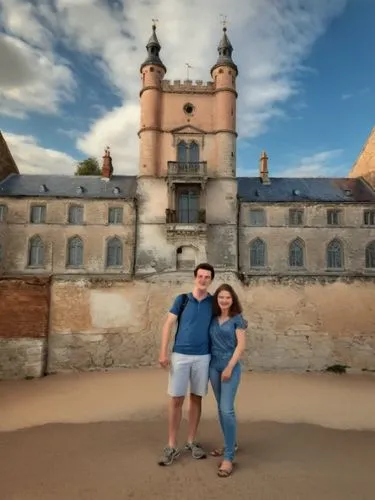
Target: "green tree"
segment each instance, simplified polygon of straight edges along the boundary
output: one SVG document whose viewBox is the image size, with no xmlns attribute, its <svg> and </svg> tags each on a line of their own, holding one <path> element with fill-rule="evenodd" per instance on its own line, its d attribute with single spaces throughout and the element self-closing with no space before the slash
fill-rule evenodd
<svg viewBox="0 0 375 500">
<path fill-rule="evenodd" d="M 98 159 L 92 158 L 94 157 L 90 157 L 78 163 L 75 174 L 76 176 L 91 175 L 101 175 L 101 169 L 97 160 Z"/>
</svg>

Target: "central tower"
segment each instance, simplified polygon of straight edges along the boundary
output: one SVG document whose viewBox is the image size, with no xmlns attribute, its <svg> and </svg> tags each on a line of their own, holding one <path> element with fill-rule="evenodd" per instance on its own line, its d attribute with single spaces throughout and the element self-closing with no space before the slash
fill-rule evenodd
<svg viewBox="0 0 375 500">
<path fill-rule="evenodd" d="M 237 237 L 236 124 L 236 81 L 238 70 L 232 59 L 233 50 L 225 28 L 218 47 L 218 59 L 211 69 L 212 80 L 208 82 L 185 80 L 170 81 L 164 79 L 167 70 L 160 58 L 160 46 L 154 25 L 147 46 L 147 58 L 141 66 L 141 88 L 140 97 L 141 111 L 139 137 L 140 141 L 140 151 L 138 185 L 139 211 L 139 233 L 137 255 L 137 270 L 139 274 L 190 269 L 200 261 L 209 261 L 219 270 L 237 270 Z"/>
</svg>

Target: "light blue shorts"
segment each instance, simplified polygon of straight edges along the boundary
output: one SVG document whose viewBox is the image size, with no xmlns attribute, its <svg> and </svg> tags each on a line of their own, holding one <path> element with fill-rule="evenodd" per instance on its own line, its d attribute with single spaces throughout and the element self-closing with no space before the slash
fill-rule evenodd
<svg viewBox="0 0 375 500">
<path fill-rule="evenodd" d="M 172 353 L 169 375 L 168 394 L 173 397 L 181 397 L 186 395 L 190 383 L 190 393 L 200 396 L 205 396 L 208 391 L 209 367 L 211 355 L 189 355 L 177 353 Z"/>
</svg>

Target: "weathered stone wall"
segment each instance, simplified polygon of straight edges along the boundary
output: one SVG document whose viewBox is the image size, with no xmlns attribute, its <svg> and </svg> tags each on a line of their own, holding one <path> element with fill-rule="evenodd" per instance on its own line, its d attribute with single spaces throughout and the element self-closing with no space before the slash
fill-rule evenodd
<svg viewBox="0 0 375 500">
<path fill-rule="evenodd" d="M 6 223 L 4 231 L 6 231 L 6 246 L 4 243 L 3 268 L 8 273 L 23 273 L 39 275 L 43 274 L 79 274 L 86 273 L 115 274 L 131 274 L 133 269 L 135 229 L 135 212 L 131 202 L 124 201 L 61 199 L 15 198 L 5 198 L 0 198 L 0 204 L 5 204 L 7 208 Z M 79 236 L 83 243 L 83 266 L 78 268 L 67 267 L 67 251 L 68 239 L 74 236 Z M 123 266 L 106 267 L 107 241 L 115 236 L 123 243 Z M 28 266 L 29 246 L 30 239 L 36 235 L 40 237 L 44 246 L 44 265 L 36 267 Z M 84 208 L 83 224 L 68 224 L 68 217 L 69 205 L 78 205 Z M 46 207 L 46 216 L 45 223 L 39 224 L 30 223 L 30 210 L 33 205 L 41 205 Z M 108 212 L 110 207 L 123 207 L 123 223 L 115 224 L 108 224 Z M 0 239 L 2 229 L 0 225 Z"/>
<path fill-rule="evenodd" d="M 233 283 L 238 292 L 244 307 L 244 314 L 249 322 L 247 351 L 244 360 L 244 368 L 255 370 L 322 370 L 332 365 L 339 364 L 358 370 L 375 370 L 375 283 L 357 280 L 352 282 L 336 281 L 331 283 L 301 280 L 300 283 L 287 279 L 283 282 L 259 279 L 244 285 L 228 276 L 216 279 L 214 289 L 224 279 Z M 166 312 L 176 294 L 189 290 L 190 286 L 182 277 L 179 285 L 175 276 L 174 281 L 156 282 L 136 281 L 130 282 L 100 281 L 55 281 L 52 287 L 51 325 L 48 348 L 48 372 L 79 370 L 94 370 L 117 367 L 149 366 L 157 362 L 160 334 Z"/>
<path fill-rule="evenodd" d="M 371 226 L 364 226 L 363 210 L 375 208 L 373 205 L 361 206 L 350 204 L 335 205 L 292 203 L 268 204 L 253 204 L 243 203 L 240 210 L 239 243 L 240 271 L 246 274 L 277 274 L 306 273 L 317 274 L 333 272 L 327 269 L 327 260 L 326 253 L 329 242 L 336 238 L 342 242 L 343 250 L 344 267 L 337 272 L 360 274 L 365 273 L 375 275 L 375 269 L 365 269 L 365 249 L 368 244 L 375 240 L 375 228 Z M 266 243 L 266 265 L 263 269 L 250 268 L 250 245 L 258 237 Z M 289 246 L 295 238 L 300 238 L 304 244 L 304 258 L 305 264 L 302 269 L 294 269 L 289 266 Z M 292 208 L 304 209 L 304 222 L 302 226 L 293 227 L 289 225 L 289 211 Z M 261 226 L 250 226 L 250 209 L 263 209 L 265 214 L 265 224 Z M 327 209 L 333 208 L 341 210 L 340 225 L 334 226 L 327 226 Z"/>
<path fill-rule="evenodd" d="M 0 279 L 0 378 L 38 377 L 43 375 L 46 357 L 46 348 L 48 331 L 49 309 L 49 280 L 31 277 L 27 279 Z"/>
</svg>

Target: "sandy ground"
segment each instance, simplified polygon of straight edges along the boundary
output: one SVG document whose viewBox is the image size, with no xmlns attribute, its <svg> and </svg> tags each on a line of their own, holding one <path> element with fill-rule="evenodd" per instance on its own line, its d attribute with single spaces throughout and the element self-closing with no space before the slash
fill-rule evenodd
<svg viewBox="0 0 375 500">
<path fill-rule="evenodd" d="M 244 374 L 237 405 L 238 409 L 240 450 L 234 475 L 226 480 L 215 476 L 217 459 L 195 461 L 186 453 L 169 468 L 157 467 L 156 460 L 166 439 L 165 402 L 166 374 L 160 370 L 145 369 L 114 372 L 56 375 L 37 380 L 0 382 L 0 500 L 82 500 L 159 499 L 177 500 L 226 499 L 234 495 L 236 499 L 277 500 L 373 500 L 375 496 L 375 375 L 296 374 Z M 211 392 L 204 402 L 204 410 L 199 439 L 208 449 L 220 443 L 214 401 Z M 185 434 L 185 422 L 181 434 L 181 445 Z"/>
</svg>

